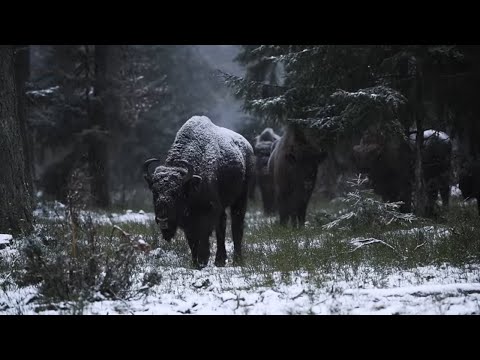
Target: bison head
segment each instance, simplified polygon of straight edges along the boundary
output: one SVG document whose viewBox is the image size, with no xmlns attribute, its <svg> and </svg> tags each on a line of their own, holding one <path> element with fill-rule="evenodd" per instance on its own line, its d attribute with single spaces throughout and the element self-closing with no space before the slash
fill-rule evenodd
<svg viewBox="0 0 480 360">
<path fill-rule="evenodd" d="M 267 175 L 269 174 L 268 169 L 268 163 L 271 152 L 272 144 L 272 142 L 259 142 L 255 147 L 256 163 L 257 173 L 260 175 Z"/>
<path fill-rule="evenodd" d="M 160 162 L 156 159 L 149 159 L 144 164 L 144 177 L 153 195 L 153 199 L 155 214 L 155 219 L 161 230 L 164 239 L 169 242 L 175 234 L 177 229 L 179 220 L 187 211 L 187 198 L 191 195 L 192 191 L 196 191 L 202 179 L 200 176 L 193 174 L 193 167 L 185 161 L 179 161 L 173 166 L 158 166 L 153 173 L 149 172 L 149 166 L 155 162 Z"/>
<path fill-rule="evenodd" d="M 366 144 L 362 142 L 360 145 L 355 145 L 353 148 L 353 155 L 357 166 L 360 171 L 368 172 L 374 165 L 379 158 L 382 152 L 382 146 L 378 144 L 372 143 L 374 144 Z"/>
</svg>

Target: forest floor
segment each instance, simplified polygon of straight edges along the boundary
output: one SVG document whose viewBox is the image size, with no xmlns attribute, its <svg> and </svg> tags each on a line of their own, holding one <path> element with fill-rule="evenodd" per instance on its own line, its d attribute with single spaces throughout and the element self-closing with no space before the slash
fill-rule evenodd
<svg viewBox="0 0 480 360">
<path fill-rule="evenodd" d="M 229 261 L 223 269 L 213 266 L 216 246 L 212 235 L 210 265 L 199 271 L 192 267 L 189 250 L 181 230 L 170 244 L 163 240 L 150 212 L 125 210 L 117 213 L 80 211 L 75 225 L 65 206 L 58 203 L 41 206 L 35 213 L 37 221 L 35 234 L 25 239 L 10 239 L 0 249 L 0 314 L 480 314 L 480 240 L 477 235 L 479 223 L 474 205 L 454 200 L 450 212 L 439 217 L 436 221 L 418 220 L 405 225 L 388 225 L 376 226 L 366 223 L 351 229 L 326 229 L 324 225 L 342 213 L 343 205 L 337 202 L 323 202 L 315 200 L 311 208 L 323 210 L 310 212 L 306 228 L 297 230 L 279 227 L 274 218 L 265 217 L 256 203 L 251 204 L 246 218 L 243 266 L 235 266 Z M 230 260 L 234 247 L 227 229 L 227 253 Z"/>
</svg>

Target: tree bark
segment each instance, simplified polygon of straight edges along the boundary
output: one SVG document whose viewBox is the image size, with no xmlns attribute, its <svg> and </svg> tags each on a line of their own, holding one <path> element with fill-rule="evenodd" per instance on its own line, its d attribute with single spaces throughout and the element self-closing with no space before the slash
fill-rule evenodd
<svg viewBox="0 0 480 360">
<path fill-rule="evenodd" d="M 18 116 L 23 146 L 24 156 L 25 175 L 29 193 L 32 194 L 31 199 L 34 200 L 33 178 L 34 174 L 33 161 L 33 140 L 31 130 L 27 120 L 26 88 L 26 84 L 30 77 L 30 49 L 28 45 L 20 45 L 14 47 L 15 55 L 15 68 L 16 90 L 18 95 L 17 102 Z"/>
<path fill-rule="evenodd" d="M 106 99 L 105 95 L 108 87 L 107 80 L 107 68 L 109 45 L 96 45 L 94 57 L 95 68 L 94 91 L 95 100 L 93 103 L 93 107 L 90 118 L 90 128 L 94 131 L 90 137 L 90 145 L 89 156 L 90 172 L 92 179 L 91 188 L 95 205 L 104 208 L 110 206 L 109 179 L 109 166 L 108 162 L 109 156 L 109 149 L 107 136 L 105 134 L 108 129 L 106 106 Z"/>
<path fill-rule="evenodd" d="M 24 150 L 20 119 L 18 113 L 18 94 L 15 82 L 15 56 L 13 47 L 2 45 L 0 49 L 0 233 L 27 234 L 31 232 L 33 215 L 31 194 L 29 189 Z"/>
<path fill-rule="evenodd" d="M 424 104 L 424 74 L 423 63 L 424 57 L 418 55 L 416 60 L 415 83 L 415 106 L 414 114 L 417 133 L 416 139 L 415 164 L 415 198 L 416 202 L 415 211 L 416 215 L 421 216 L 427 216 L 427 207 L 426 190 L 423 178 L 422 156 L 423 148 L 423 126 L 425 113 Z"/>
</svg>

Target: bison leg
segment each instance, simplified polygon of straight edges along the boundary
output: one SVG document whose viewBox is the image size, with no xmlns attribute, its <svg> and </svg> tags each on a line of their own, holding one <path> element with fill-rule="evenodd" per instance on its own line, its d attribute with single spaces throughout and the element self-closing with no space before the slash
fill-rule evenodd
<svg viewBox="0 0 480 360">
<path fill-rule="evenodd" d="M 248 196 L 251 201 L 255 201 L 255 197 L 256 181 L 257 183 L 255 176 L 252 176 L 250 181 L 249 182 L 249 187 Z"/>
<path fill-rule="evenodd" d="M 302 228 L 305 226 L 306 212 L 307 204 L 301 204 L 301 205 L 297 211 L 297 227 Z"/>
<path fill-rule="evenodd" d="M 224 211 L 220 216 L 216 229 L 217 249 L 215 261 L 215 266 L 223 267 L 225 264 L 227 256 L 225 246 L 226 223 L 226 214 Z"/>
<path fill-rule="evenodd" d="M 429 217 L 433 216 L 434 213 L 435 203 L 438 196 L 438 190 L 432 185 L 431 185 L 427 188 L 426 211 L 426 216 Z"/>
<path fill-rule="evenodd" d="M 234 251 L 233 262 L 236 264 L 241 264 L 243 260 L 242 257 L 242 242 L 244 230 L 244 221 L 246 210 L 247 200 L 246 193 L 243 193 L 240 198 L 231 208 L 232 235 L 234 246 Z"/>
<path fill-rule="evenodd" d="M 446 185 L 442 185 L 440 188 L 440 193 L 442 200 L 442 204 L 444 208 L 448 208 L 449 204 L 450 194 L 450 185 L 447 183 Z"/>
<path fill-rule="evenodd" d="M 279 207 L 280 225 L 285 226 L 287 225 L 289 217 L 288 210 L 284 207 L 286 206 L 280 205 Z"/>
<path fill-rule="evenodd" d="M 272 214 L 274 211 L 274 205 L 273 207 L 274 201 L 273 186 L 272 182 L 269 177 L 264 176 L 260 181 L 260 187 L 263 205 L 264 212 L 267 216 L 268 215 Z"/>
<path fill-rule="evenodd" d="M 190 248 L 192 257 L 192 262 L 194 267 L 198 267 L 198 243 L 194 240 L 195 238 L 192 233 L 187 233 L 186 231 L 185 235 L 187 239 L 188 244 Z"/>
<path fill-rule="evenodd" d="M 210 233 L 208 232 L 203 232 L 203 231 L 198 234 L 199 238 L 198 251 L 198 264 L 200 268 L 206 267 L 208 264 L 209 259 L 210 255 L 210 243 L 209 239 Z"/>
</svg>

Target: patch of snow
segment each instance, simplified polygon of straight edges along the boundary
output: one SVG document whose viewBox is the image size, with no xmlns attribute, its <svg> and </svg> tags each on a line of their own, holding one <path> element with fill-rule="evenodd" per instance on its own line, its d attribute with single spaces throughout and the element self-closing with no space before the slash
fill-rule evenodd
<svg viewBox="0 0 480 360">
<path fill-rule="evenodd" d="M 2 249 L 10 244 L 10 243 L 13 238 L 13 236 L 9 234 L 0 234 L 0 249 Z"/>
<path fill-rule="evenodd" d="M 425 130 L 424 133 L 424 138 L 427 139 L 431 137 L 431 136 L 435 136 L 442 140 L 448 140 L 450 139 L 448 135 L 445 133 L 441 131 L 431 130 L 431 129 L 429 130 Z"/>
<path fill-rule="evenodd" d="M 45 97 L 54 94 L 58 89 L 59 91 L 60 86 L 55 86 L 46 89 L 40 90 L 36 90 L 28 91 L 27 94 L 34 97 Z"/>
<path fill-rule="evenodd" d="M 146 211 L 141 210 L 137 213 L 131 210 L 127 210 L 122 214 L 116 213 L 102 214 L 90 211 L 80 211 L 80 219 L 83 221 L 91 217 L 93 224 L 108 224 L 112 225 L 122 223 L 129 223 L 127 222 L 147 224 L 154 221 L 154 214 L 145 212 Z M 61 221 L 65 220 L 66 210 L 65 205 L 57 202 L 51 207 L 45 206 L 37 209 L 33 212 L 35 216 L 41 218 Z"/>
<path fill-rule="evenodd" d="M 392 235 L 415 235 L 423 233 L 424 234 L 433 234 L 433 239 L 436 240 L 446 237 L 450 236 L 451 232 L 448 228 L 444 227 L 424 226 L 424 227 L 408 229 L 409 230 L 401 230 L 389 231 L 382 234 L 384 236 L 388 237 Z"/>
<path fill-rule="evenodd" d="M 451 187 L 451 191 L 450 192 L 451 196 L 458 197 L 462 197 L 462 193 L 460 189 L 459 190 L 459 185 L 457 184 Z"/>
<path fill-rule="evenodd" d="M 0 243 L 9 243 L 13 238 L 13 236 L 9 234 L 0 234 Z"/>
<path fill-rule="evenodd" d="M 424 138 L 427 142 L 430 138 L 437 138 L 444 141 L 449 141 L 450 139 L 450 137 L 444 132 L 430 129 L 424 131 Z M 416 133 L 414 133 L 410 135 L 411 142 L 416 140 Z"/>
</svg>

